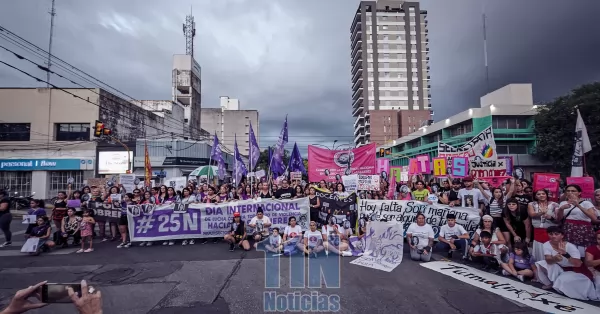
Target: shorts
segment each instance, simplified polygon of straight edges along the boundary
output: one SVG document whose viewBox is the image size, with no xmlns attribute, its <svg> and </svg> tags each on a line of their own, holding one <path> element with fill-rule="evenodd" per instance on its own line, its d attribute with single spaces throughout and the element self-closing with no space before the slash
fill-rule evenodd
<svg viewBox="0 0 600 314">
<path fill-rule="evenodd" d="M 118 225 L 121 226 L 127 226 L 128 224 L 128 220 L 127 215 L 123 215 L 119 218 Z"/>
<path fill-rule="evenodd" d="M 236 244 L 242 242 L 244 239 L 243 240 L 242 235 L 234 235 L 233 237 L 234 241 Z"/>
<path fill-rule="evenodd" d="M 493 217 L 493 221 L 496 226 L 497 227 L 499 228 L 501 232 L 509 232 L 509 231 L 507 227 L 503 218 L 501 217 Z"/>
</svg>

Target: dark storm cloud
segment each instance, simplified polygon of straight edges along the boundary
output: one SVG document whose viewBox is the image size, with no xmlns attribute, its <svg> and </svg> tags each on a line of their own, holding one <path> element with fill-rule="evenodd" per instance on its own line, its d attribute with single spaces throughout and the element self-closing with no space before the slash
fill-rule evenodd
<svg viewBox="0 0 600 314">
<path fill-rule="evenodd" d="M 203 107 L 218 107 L 218 96 L 225 95 L 240 99 L 242 108 L 260 110 L 261 147 L 271 145 L 276 141 L 285 115 L 289 115 L 290 143 L 297 141 L 304 153 L 307 143 L 352 142 L 354 120 L 351 116 L 350 83 L 350 24 L 359 1 L 258 1 L 240 0 L 218 1 L 58 1 L 53 53 L 58 56 L 137 99 L 170 99 L 172 55 L 186 52 L 181 26 L 193 3 L 197 31 L 195 56 L 202 67 Z M 537 0 L 469 1 L 465 0 L 439 1 L 422 1 L 422 8 L 428 10 L 433 106 L 438 120 L 479 104 L 479 99 L 487 90 L 484 71 L 481 15 L 484 4 L 488 20 L 488 39 L 490 88 L 494 89 L 513 82 L 532 82 L 535 100 L 548 99 L 565 92 L 576 85 L 598 78 L 598 24 L 595 14 L 600 11 L 600 2 L 592 0 L 562 1 Z M 2 1 L 0 5 L 0 25 L 4 26 L 45 49 L 48 43 L 50 0 Z M 0 86 L 36 86 L 35 82 L 4 67 L 0 67 Z M 44 77 L 43 72 L 0 51 L 0 58 Z M 17 50 L 38 62 L 45 60 Z M 0 38 L 0 44 L 17 49 Z M 62 84 L 59 78 L 53 78 L 53 82 Z"/>
</svg>

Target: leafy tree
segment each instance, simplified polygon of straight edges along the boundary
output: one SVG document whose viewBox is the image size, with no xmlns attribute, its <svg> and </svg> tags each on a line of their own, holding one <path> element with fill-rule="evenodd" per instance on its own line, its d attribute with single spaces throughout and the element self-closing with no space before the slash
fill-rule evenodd
<svg viewBox="0 0 600 314">
<path fill-rule="evenodd" d="M 260 156 L 257 163 L 257 169 L 262 169 L 268 172 L 268 167 L 270 162 L 269 157 L 268 149 L 264 149 L 266 150 L 261 151 Z M 286 150 L 284 150 L 284 154 L 283 158 L 284 166 L 287 166 L 289 159 L 290 155 L 290 151 Z"/>
<path fill-rule="evenodd" d="M 537 138 L 535 154 L 540 160 L 552 162 L 555 170 L 566 176 L 570 176 L 571 166 L 571 161 L 574 149 L 575 130 L 578 108 L 586 126 L 588 135 L 592 146 L 592 151 L 586 154 L 586 172 L 595 178 L 597 183 L 600 176 L 600 163 L 596 162 L 600 159 L 600 82 L 583 85 L 560 97 L 539 107 L 535 120 L 535 131 Z"/>
</svg>

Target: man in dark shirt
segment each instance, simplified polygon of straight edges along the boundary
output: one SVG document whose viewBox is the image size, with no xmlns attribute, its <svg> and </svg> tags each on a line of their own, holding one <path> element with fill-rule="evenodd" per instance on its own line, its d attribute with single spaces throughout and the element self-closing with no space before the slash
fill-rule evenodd
<svg viewBox="0 0 600 314">
<path fill-rule="evenodd" d="M 296 197 L 295 193 L 295 189 L 291 188 L 289 185 L 289 181 L 285 178 L 282 182 L 282 188 L 278 189 L 275 193 L 275 198 L 280 199 L 292 199 Z"/>
<path fill-rule="evenodd" d="M 458 193 L 462 186 L 460 179 L 453 179 L 452 181 L 452 185 L 451 189 L 447 192 L 447 197 L 450 205 L 455 205 L 459 206 L 461 205 L 461 201 L 458 196 Z"/>
<path fill-rule="evenodd" d="M 12 234 L 10 229 L 10 225 L 12 221 L 12 216 L 10 212 L 10 200 L 6 196 L 5 191 L 0 191 L 0 228 L 3 232 L 6 240 L 6 242 L 0 245 L 2 247 L 10 246 L 12 242 L 11 243 Z"/>
</svg>

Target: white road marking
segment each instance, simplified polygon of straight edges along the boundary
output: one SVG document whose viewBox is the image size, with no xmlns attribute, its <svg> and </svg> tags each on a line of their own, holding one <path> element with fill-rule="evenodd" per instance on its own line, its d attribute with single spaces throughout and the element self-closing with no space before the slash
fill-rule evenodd
<svg viewBox="0 0 600 314">
<path fill-rule="evenodd" d="M 421 266 L 445 275 L 503 297 L 541 311 L 548 313 L 566 312 L 577 314 L 595 314 L 600 313 L 600 308 L 548 291 L 543 290 L 532 286 L 503 277 L 492 274 L 467 266 L 461 264 L 444 261 L 421 263 Z"/>
</svg>

